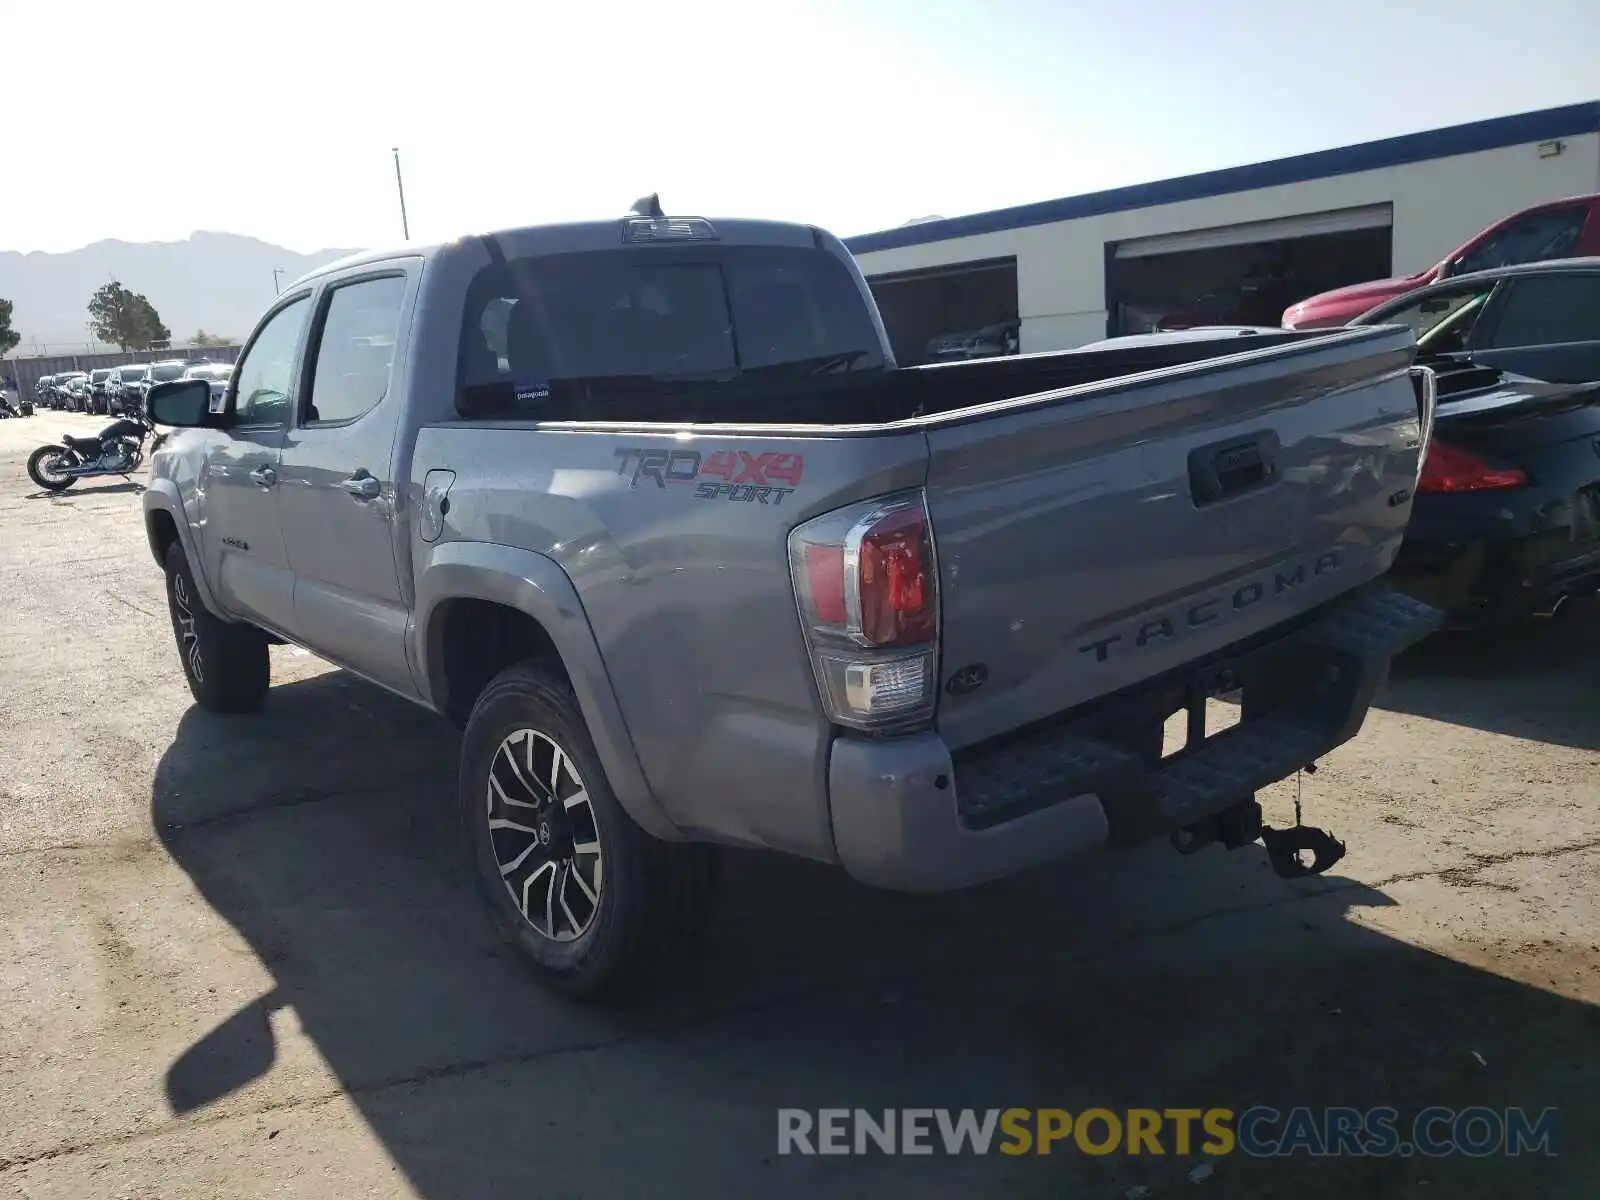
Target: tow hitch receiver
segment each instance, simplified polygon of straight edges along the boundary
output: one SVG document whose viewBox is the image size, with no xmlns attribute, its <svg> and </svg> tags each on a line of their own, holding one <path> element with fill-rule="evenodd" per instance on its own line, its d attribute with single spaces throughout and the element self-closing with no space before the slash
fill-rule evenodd
<svg viewBox="0 0 1600 1200">
<path fill-rule="evenodd" d="M 1231 850 L 1261 841 L 1274 872 L 1281 878 L 1291 879 L 1323 874 L 1339 862 L 1347 852 L 1347 846 L 1327 831 L 1301 823 L 1301 799 L 1296 781 L 1295 826 L 1281 830 L 1264 825 L 1262 806 L 1253 797 L 1233 805 L 1206 821 L 1185 827 L 1172 833 L 1171 842 L 1181 854 L 1190 855 L 1215 842 Z M 1315 773 L 1315 764 L 1305 767 L 1306 773 Z"/>
</svg>

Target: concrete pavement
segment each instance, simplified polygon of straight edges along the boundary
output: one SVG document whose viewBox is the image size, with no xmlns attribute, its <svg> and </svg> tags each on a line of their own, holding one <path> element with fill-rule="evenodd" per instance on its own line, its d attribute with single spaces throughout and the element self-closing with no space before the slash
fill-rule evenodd
<svg viewBox="0 0 1600 1200">
<path fill-rule="evenodd" d="M 777 1107 L 1395 1105 L 1558 1105 L 1568 1131 L 1600 1128 L 1592 1067 L 1600 1058 L 1600 617 L 1591 606 L 1559 624 L 1425 646 L 1403 665 L 1365 732 L 1303 783 L 1308 819 L 1332 827 L 1352 848 L 1332 877 L 1288 884 L 1272 876 L 1257 848 L 1181 859 L 1166 848 L 1071 863 L 960 897 L 905 897 L 871 892 L 822 867 L 752 854 L 732 855 L 721 917 L 705 961 L 652 1006 L 627 1011 L 574 1008 L 537 991 L 480 920 L 449 811 L 456 737 L 444 723 L 289 646 L 273 649 L 274 690 L 261 717 L 221 719 L 192 708 L 173 649 L 160 576 L 143 543 L 137 488 L 100 479 L 39 497 L 21 469 L 28 450 L 62 431 L 93 432 L 105 419 L 46 413 L 0 424 L 0 1143 L 0 1194 L 43 1197 L 883 1196 L 1169 1196 L 1521 1196 L 1589 1194 L 1600 1174 L 1593 1138 L 1568 1137 L 1559 1159 L 1219 1159 L 1202 1185 L 1188 1179 L 1202 1156 L 819 1157 L 776 1155 Z M 1293 805 L 1292 781 L 1264 798 L 1280 823 Z"/>
</svg>

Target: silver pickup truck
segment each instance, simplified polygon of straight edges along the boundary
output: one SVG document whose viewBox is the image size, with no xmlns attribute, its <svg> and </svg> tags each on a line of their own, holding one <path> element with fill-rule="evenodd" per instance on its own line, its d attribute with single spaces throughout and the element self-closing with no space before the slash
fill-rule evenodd
<svg viewBox="0 0 1600 1200">
<path fill-rule="evenodd" d="M 717 844 L 765 847 L 840 865 L 857 879 L 896 890 L 956 889 L 1073 852 L 1171 837 L 1184 850 L 1263 837 L 1257 792 L 1355 735 L 1395 653 L 1433 628 L 1438 614 L 1381 584 L 1405 530 L 1433 408 L 1406 329 L 1370 328 L 1152 344 L 1130 351 L 1040 354 L 898 369 L 866 283 L 839 240 L 803 224 L 665 217 L 651 202 L 616 220 L 529 228 L 349 258 L 288 286 L 249 337 L 220 406 L 204 379 L 156 385 L 147 400 L 155 422 L 181 427 L 155 456 L 143 507 L 151 552 L 166 574 L 178 652 L 196 701 L 222 713 L 255 709 L 269 688 L 269 644 L 289 641 L 443 715 L 464 729 L 458 801 L 489 912 L 550 986 L 582 996 L 637 982 L 698 932 L 714 885 Z M 1206 699 L 1237 696 L 1239 723 L 1207 737 Z M 1187 711 L 1187 744 L 1164 757 L 1163 728 Z"/>
</svg>

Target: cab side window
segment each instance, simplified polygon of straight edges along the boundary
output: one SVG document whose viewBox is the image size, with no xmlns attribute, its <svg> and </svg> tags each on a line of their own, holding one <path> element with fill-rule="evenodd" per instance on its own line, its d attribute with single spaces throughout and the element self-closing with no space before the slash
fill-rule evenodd
<svg viewBox="0 0 1600 1200">
<path fill-rule="evenodd" d="M 1514 279 L 1487 342 L 1494 347 L 1536 346 L 1600 340 L 1600 273 Z"/>
<path fill-rule="evenodd" d="M 310 393 L 305 398 L 300 420 L 307 425 L 339 423 L 357 419 L 381 403 L 389 388 L 406 285 L 405 276 L 394 275 L 344 284 L 331 290 L 318 338 Z"/>
<path fill-rule="evenodd" d="M 296 350 L 309 307 L 309 297 L 300 297 L 276 312 L 261 329 L 240 360 L 235 372 L 236 418 L 239 426 L 286 424 L 294 388 L 294 371 Z"/>
</svg>

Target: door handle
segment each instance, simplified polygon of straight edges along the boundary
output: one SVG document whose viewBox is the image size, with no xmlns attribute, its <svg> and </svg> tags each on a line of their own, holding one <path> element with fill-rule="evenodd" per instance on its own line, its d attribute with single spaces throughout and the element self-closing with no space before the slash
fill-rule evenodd
<svg viewBox="0 0 1600 1200">
<path fill-rule="evenodd" d="M 340 481 L 337 486 L 359 500 L 374 500 L 380 495 L 382 488 L 381 482 L 363 470 L 358 472 L 350 478 Z"/>
<path fill-rule="evenodd" d="M 273 468 L 266 466 L 261 466 L 249 471 L 249 478 L 254 482 L 265 487 L 269 487 L 275 484 L 277 480 L 276 472 Z"/>
</svg>

